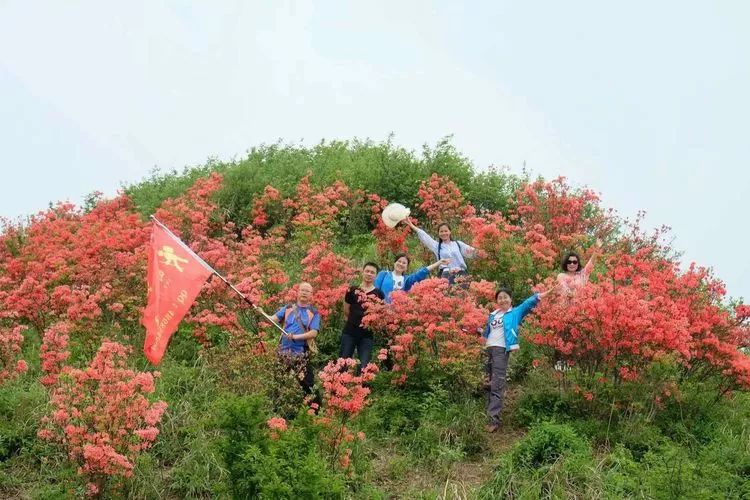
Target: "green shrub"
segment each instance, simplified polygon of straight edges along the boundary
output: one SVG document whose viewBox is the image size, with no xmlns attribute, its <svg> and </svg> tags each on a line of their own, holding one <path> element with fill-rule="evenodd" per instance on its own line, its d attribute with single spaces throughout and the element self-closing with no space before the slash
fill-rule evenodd
<svg viewBox="0 0 750 500">
<path fill-rule="evenodd" d="M 483 404 L 474 400 L 466 400 L 462 402 L 449 402 L 445 400 L 427 398 L 421 405 L 419 426 L 411 433 L 401 436 L 401 447 L 419 461 L 433 469 L 444 468 L 454 462 L 475 457 L 487 449 L 487 434 L 484 429 L 485 421 Z"/>
<path fill-rule="evenodd" d="M 509 381 L 513 383 L 519 383 L 525 381 L 528 376 L 534 371 L 533 362 L 536 359 L 543 359 L 544 355 L 543 350 L 538 346 L 528 341 L 527 338 L 530 333 L 527 327 L 524 327 L 520 341 L 520 349 L 514 351 L 510 357 L 509 362 L 507 376 Z M 546 372 L 546 377 L 549 377 L 549 372 Z"/>
<path fill-rule="evenodd" d="M 343 498 L 346 484 L 342 473 L 332 468 L 320 450 L 321 437 L 318 430 L 303 413 L 287 431 L 279 432 L 277 439 L 271 439 L 266 422 L 269 416 L 265 409 L 266 403 L 261 397 L 255 395 L 235 398 L 225 404 L 218 424 L 225 434 L 221 447 L 231 483 L 232 494 L 237 498 L 318 498 L 324 496 L 328 498 Z"/>
<path fill-rule="evenodd" d="M 538 390 L 528 390 L 528 386 L 527 389 L 521 397 L 518 403 L 514 416 L 518 423 L 523 426 L 528 426 L 534 423 L 555 418 L 559 419 L 567 417 L 571 409 L 570 404 L 566 397 L 559 390 L 549 387 Z"/>
<path fill-rule="evenodd" d="M 422 393 L 416 393 L 395 391 L 380 383 L 382 379 L 375 379 L 369 404 L 360 416 L 360 424 L 368 436 L 377 437 L 396 436 L 413 432 L 420 424 L 422 417 L 420 404 Z"/>
<path fill-rule="evenodd" d="M 488 438 L 485 430 L 484 403 L 464 393 L 457 394 L 439 386 L 423 392 L 385 385 L 373 386 L 372 401 L 360 417 L 359 425 L 369 438 L 385 442 L 395 441 L 406 460 L 421 464 L 434 471 L 444 470 L 454 462 L 477 457 L 488 449 Z M 383 383 L 376 379 L 376 384 Z"/>
<path fill-rule="evenodd" d="M 0 386 L 0 462 L 5 461 L 18 454 L 25 448 L 30 447 L 36 440 L 36 434 L 39 420 L 43 414 L 47 400 L 47 396 L 43 387 L 37 383 L 29 384 L 22 378 Z"/>
<path fill-rule="evenodd" d="M 467 200 L 478 210 L 488 210 L 501 212 L 505 215 L 509 215 L 509 209 L 515 205 L 513 195 L 524 179 L 508 173 L 507 168 L 499 169 L 491 167 L 486 171 L 473 175 L 469 183 L 469 188 L 464 193 Z"/>
<path fill-rule="evenodd" d="M 230 465 L 234 496 L 240 498 L 286 498 L 290 499 L 305 498 L 343 498 L 345 489 L 343 476 L 330 470 L 325 460 L 317 451 L 317 444 L 308 440 L 302 433 L 291 431 L 282 432 L 279 440 L 266 443 L 265 449 L 259 444 L 248 444 L 241 455 Z"/>
<path fill-rule="evenodd" d="M 205 165 L 185 168 L 180 172 L 174 169 L 167 172 L 162 172 L 157 168 L 153 170 L 148 178 L 136 184 L 126 186 L 124 191 L 132 200 L 135 206 L 145 219 L 155 212 L 160 205 L 168 198 L 175 198 L 183 194 L 187 189 L 191 187 L 198 178 L 207 176 L 214 171 L 222 171 L 227 167 L 214 160 L 209 160 Z"/>
<path fill-rule="evenodd" d="M 515 446 L 512 454 L 514 462 L 523 467 L 538 467 L 551 464 L 563 455 L 584 454 L 588 453 L 588 445 L 569 425 L 550 422 L 544 422 L 534 427 L 525 438 Z"/>
<path fill-rule="evenodd" d="M 600 497 L 603 486 L 600 474 L 586 442 L 568 425 L 546 422 L 536 426 L 520 441 L 515 445 L 510 453 L 503 456 L 493 477 L 479 489 L 478 497 L 484 499 L 507 498 L 589 498 Z"/>
</svg>

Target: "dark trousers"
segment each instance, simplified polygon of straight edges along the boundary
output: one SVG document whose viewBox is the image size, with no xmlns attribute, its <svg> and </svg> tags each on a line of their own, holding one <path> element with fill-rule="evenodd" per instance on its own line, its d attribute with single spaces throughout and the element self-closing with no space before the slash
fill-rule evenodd
<svg viewBox="0 0 750 500">
<path fill-rule="evenodd" d="M 490 380 L 490 384 L 487 405 L 487 412 L 490 424 L 499 425 L 501 421 L 500 415 L 503 407 L 504 396 L 506 384 L 506 380 L 507 368 L 510 354 L 504 347 L 487 347 L 488 365 L 487 363 Z"/>
<path fill-rule="evenodd" d="M 360 363 L 358 370 L 358 374 L 370 362 L 372 353 L 373 344 L 373 340 L 372 336 L 366 335 L 351 335 L 347 333 L 342 333 L 339 357 L 342 358 L 352 358 L 356 347 Z"/>
</svg>

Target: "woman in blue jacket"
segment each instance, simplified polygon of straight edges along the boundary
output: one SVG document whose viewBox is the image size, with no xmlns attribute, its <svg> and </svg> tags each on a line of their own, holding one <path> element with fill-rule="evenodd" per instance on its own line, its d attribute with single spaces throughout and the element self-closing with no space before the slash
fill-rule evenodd
<svg viewBox="0 0 750 500">
<path fill-rule="evenodd" d="M 405 274 L 408 269 L 410 261 L 409 257 L 405 254 L 398 254 L 394 262 L 394 267 L 393 271 L 384 270 L 379 272 L 374 282 L 374 286 L 382 291 L 384 295 L 386 304 L 391 302 L 390 294 L 394 291 L 401 290 L 408 292 L 414 284 L 425 279 L 429 276 L 429 272 L 441 266 L 449 263 L 449 259 L 442 259 L 428 266 L 423 267 L 412 274 Z"/>
<path fill-rule="evenodd" d="M 506 288 L 499 288 L 495 296 L 497 307 L 489 316 L 483 335 L 486 340 L 485 346 L 488 358 L 488 368 L 490 380 L 487 408 L 489 423 L 487 427 L 487 432 L 496 432 L 500 425 L 500 415 L 502 410 L 505 390 L 506 375 L 510 352 L 519 348 L 518 335 L 518 330 L 526 315 L 538 304 L 541 299 L 553 290 L 534 294 L 516 307 L 512 307 L 511 291 Z"/>
</svg>

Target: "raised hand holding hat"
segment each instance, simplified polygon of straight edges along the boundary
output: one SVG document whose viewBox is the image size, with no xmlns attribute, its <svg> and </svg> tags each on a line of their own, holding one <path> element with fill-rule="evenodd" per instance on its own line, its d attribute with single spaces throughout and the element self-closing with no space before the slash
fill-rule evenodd
<svg viewBox="0 0 750 500">
<path fill-rule="evenodd" d="M 381 216 L 384 224 L 390 228 L 394 228 L 401 221 L 408 218 L 410 214 L 410 209 L 398 203 L 391 203 L 384 208 Z"/>
</svg>

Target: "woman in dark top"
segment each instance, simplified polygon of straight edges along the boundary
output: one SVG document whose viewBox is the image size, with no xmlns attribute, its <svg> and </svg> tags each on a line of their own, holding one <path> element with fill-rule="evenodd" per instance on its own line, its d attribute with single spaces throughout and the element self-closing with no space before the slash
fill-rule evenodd
<svg viewBox="0 0 750 500">
<path fill-rule="evenodd" d="M 362 281 L 359 287 L 354 286 L 350 287 L 345 296 L 344 311 L 346 318 L 346 323 L 343 330 L 341 339 L 340 358 L 352 358 L 356 347 L 360 363 L 360 370 L 370 362 L 373 345 L 373 336 L 371 331 L 363 327 L 361 323 L 366 311 L 364 305 L 366 301 L 372 298 L 383 300 L 384 296 L 383 292 L 374 286 L 374 280 L 378 272 L 378 268 L 376 264 L 369 262 L 362 267 Z"/>
</svg>

